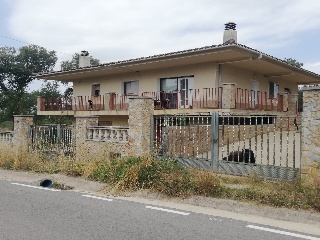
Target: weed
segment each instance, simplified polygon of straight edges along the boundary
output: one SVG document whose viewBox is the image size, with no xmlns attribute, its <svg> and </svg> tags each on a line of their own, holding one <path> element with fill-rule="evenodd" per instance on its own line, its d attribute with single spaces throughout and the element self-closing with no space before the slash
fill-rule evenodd
<svg viewBox="0 0 320 240">
<path fill-rule="evenodd" d="M 164 159 L 160 160 L 150 157 L 132 157 L 109 159 L 109 154 L 103 152 L 99 155 L 93 156 L 89 159 L 78 154 L 77 159 L 72 159 L 63 156 L 59 156 L 52 160 L 47 160 L 45 156 L 41 152 L 24 150 L 15 151 L 10 144 L 0 143 L 0 168 L 15 170 L 29 171 L 45 173 L 61 173 L 70 176 L 87 178 L 88 179 L 108 183 L 115 191 L 138 190 L 145 189 L 158 192 L 166 195 L 170 197 L 187 197 L 193 195 L 198 195 L 210 197 L 215 197 L 246 201 L 278 207 L 283 207 L 299 209 L 312 209 L 320 212 L 320 188 L 305 184 L 301 181 L 294 183 L 262 180 L 254 177 L 240 177 L 220 175 L 207 171 L 184 168 L 175 161 L 171 159 Z M 229 188 L 230 184 L 235 184 L 244 187 L 234 188 Z M 87 156 L 86 151 L 83 156 Z"/>
</svg>

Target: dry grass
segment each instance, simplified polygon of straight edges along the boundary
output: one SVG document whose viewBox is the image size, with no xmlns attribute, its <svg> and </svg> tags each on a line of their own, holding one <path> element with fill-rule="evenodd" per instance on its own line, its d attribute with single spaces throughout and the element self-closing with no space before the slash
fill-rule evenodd
<svg viewBox="0 0 320 240">
<path fill-rule="evenodd" d="M 276 181 L 268 181 L 255 178 L 235 177 L 215 174 L 211 172 L 184 168 L 174 161 L 169 159 L 165 160 L 156 160 L 151 157 L 130 157 L 114 159 L 109 160 L 107 152 L 103 152 L 95 157 L 73 160 L 68 157 L 59 156 L 52 160 L 48 160 L 44 154 L 34 151 L 16 151 L 6 144 L 0 143 L 0 167 L 5 169 L 51 173 L 59 173 L 71 176 L 80 177 L 101 182 L 105 182 L 116 191 L 133 191 L 145 189 L 149 191 L 158 192 L 170 197 L 188 197 L 194 195 L 222 198 L 253 202 L 259 204 L 270 205 L 276 207 L 282 207 L 300 209 L 311 209 L 320 212 L 320 188 L 313 187 L 305 184 L 303 182 L 291 183 Z M 233 185 L 241 186 L 238 188 L 230 188 Z"/>
</svg>

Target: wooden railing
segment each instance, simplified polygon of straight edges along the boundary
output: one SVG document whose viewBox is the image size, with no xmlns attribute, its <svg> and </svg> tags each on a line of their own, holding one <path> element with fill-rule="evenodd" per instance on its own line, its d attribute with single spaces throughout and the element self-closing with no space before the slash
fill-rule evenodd
<svg viewBox="0 0 320 240">
<path fill-rule="evenodd" d="M 282 94 L 277 94 L 279 95 L 273 96 L 269 95 L 267 92 L 263 92 L 250 90 L 247 89 L 237 88 L 236 93 L 235 103 L 236 109 L 251 109 L 271 111 L 271 110 L 280 111 L 284 111 L 284 98 Z"/>
<path fill-rule="evenodd" d="M 81 96 L 73 97 L 73 110 L 105 110 L 105 96 L 101 96 L 101 95 L 99 96 Z"/>
<path fill-rule="evenodd" d="M 7 142 L 11 142 L 13 137 L 13 132 L 11 131 L 7 131 L 5 132 L 0 132 L 0 142 L 2 141 Z"/>
<path fill-rule="evenodd" d="M 128 141 L 128 127 L 107 126 L 89 126 L 87 129 L 87 136 L 86 140 L 91 141 L 108 142 L 123 143 L 127 143 Z"/>
<path fill-rule="evenodd" d="M 234 103 L 230 108 L 251 110 L 286 111 L 283 107 L 288 105 L 287 97 L 285 101 L 283 93 L 272 98 L 267 92 L 262 92 L 239 88 L 235 89 L 235 93 L 233 92 L 227 96 L 223 92 L 223 87 L 217 88 L 190 89 L 186 90 L 174 91 L 163 92 L 165 91 L 144 92 L 140 95 L 154 98 L 154 104 L 155 110 L 166 109 L 181 109 L 185 108 L 194 109 L 217 109 L 228 108 L 222 104 L 230 101 Z M 112 110 L 119 111 L 128 110 L 129 106 L 129 98 L 136 95 L 126 95 L 114 93 L 108 93 L 101 96 L 78 96 L 67 98 L 50 98 L 46 99 L 40 98 L 38 100 L 38 109 L 41 111 L 63 111 L 67 110 L 80 111 L 88 111 L 93 110 L 97 111 L 102 110 Z"/>
<path fill-rule="evenodd" d="M 43 111 L 55 111 L 68 110 L 72 110 L 72 99 L 70 98 L 40 98 L 40 109 Z"/>
<path fill-rule="evenodd" d="M 141 96 L 148 96 L 154 98 L 154 103 L 155 109 L 171 109 L 192 108 L 196 109 L 203 108 L 210 108 L 215 109 L 221 108 L 222 104 L 222 88 L 205 88 L 201 89 L 192 89 L 176 91 L 170 91 L 166 92 L 162 91 L 154 92 L 143 92 Z"/>
</svg>

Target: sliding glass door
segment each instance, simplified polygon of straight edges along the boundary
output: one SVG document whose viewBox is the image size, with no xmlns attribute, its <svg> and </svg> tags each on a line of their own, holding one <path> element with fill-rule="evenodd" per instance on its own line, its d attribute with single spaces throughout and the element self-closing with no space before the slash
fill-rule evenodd
<svg viewBox="0 0 320 240">
<path fill-rule="evenodd" d="M 162 99 L 167 101 L 168 108 L 189 108 L 192 102 L 192 94 L 194 82 L 194 78 L 195 77 L 191 76 L 189 77 L 184 77 L 164 78 L 160 79 L 160 90 L 163 94 Z"/>
</svg>

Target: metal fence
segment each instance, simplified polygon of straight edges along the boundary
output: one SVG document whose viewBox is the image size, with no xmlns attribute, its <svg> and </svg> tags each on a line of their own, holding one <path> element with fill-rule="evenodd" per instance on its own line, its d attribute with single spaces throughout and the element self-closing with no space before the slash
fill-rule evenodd
<svg viewBox="0 0 320 240">
<path fill-rule="evenodd" d="M 29 131 L 29 146 L 31 149 L 40 151 L 45 153 L 49 156 L 62 154 L 66 156 L 74 156 L 75 152 L 75 139 L 74 128 L 73 126 L 69 126 L 57 124 L 47 124 L 49 125 L 37 126 L 30 126 Z"/>
<path fill-rule="evenodd" d="M 186 166 L 199 168 L 210 169 L 217 172 L 239 175 L 252 175 L 272 179 L 279 179 L 294 180 L 299 176 L 300 170 L 300 157 L 301 153 L 300 126 L 301 118 L 297 116 L 248 115 L 234 115 L 224 114 L 216 112 L 212 114 L 165 116 L 159 116 L 155 117 L 154 145 L 155 150 L 159 157 L 169 157 L 174 158 Z"/>
</svg>

